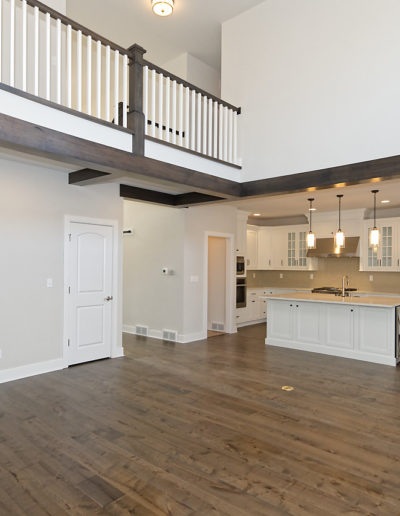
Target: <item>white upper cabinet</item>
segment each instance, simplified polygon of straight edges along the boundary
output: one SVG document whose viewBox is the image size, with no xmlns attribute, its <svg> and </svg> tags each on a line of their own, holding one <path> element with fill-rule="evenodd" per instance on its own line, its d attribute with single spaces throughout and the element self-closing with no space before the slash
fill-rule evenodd
<svg viewBox="0 0 400 516">
<path fill-rule="evenodd" d="M 380 231 L 380 244 L 376 250 L 369 246 L 369 235 L 373 225 L 373 220 L 364 221 L 360 244 L 360 271 L 400 271 L 400 219 L 381 219 L 377 221 L 377 226 Z"/>
<path fill-rule="evenodd" d="M 247 266 L 249 269 L 268 270 L 317 270 L 318 259 L 311 259 L 307 258 L 306 238 L 308 228 L 304 226 L 284 227 L 261 227 L 257 230 L 248 230 L 248 243 Z M 254 261 L 254 255 L 258 257 Z"/>
<path fill-rule="evenodd" d="M 246 265 L 247 269 L 253 270 L 257 269 L 258 263 L 257 251 L 258 245 L 258 236 L 257 234 L 258 230 L 254 229 L 247 229 L 247 234 L 246 257 Z"/>
<path fill-rule="evenodd" d="M 246 256 L 246 240 L 247 224 L 248 212 L 237 211 L 237 218 L 236 241 L 236 254 L 239 256 Z"/>
</svg>

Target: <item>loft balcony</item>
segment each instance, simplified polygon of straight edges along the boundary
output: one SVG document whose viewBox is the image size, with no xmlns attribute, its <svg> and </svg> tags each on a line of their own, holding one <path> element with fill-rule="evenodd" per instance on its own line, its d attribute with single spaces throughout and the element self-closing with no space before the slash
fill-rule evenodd
<svg viewBox="0 0 400 516">
<path fill-rule="evenodd" d="M 238 126 L 241 110 L 146 60 L 146 51 L 137 44 L 125 49 L 36 0 L 3 0 L 0 4 L 0 146 L 56 160 L 76 168 L 70 175 L 70 182 L 76 184 L 113 181 L 124 185 L 125 196 L 146 196 L 146 188 L 161 190 L 176 187 L 179 194 L 197 192 L 197 202 L 239 195 L 241 166 L 238 154 Z M 180 204 L 175 195 L 165 203 Z"/>
</svg>

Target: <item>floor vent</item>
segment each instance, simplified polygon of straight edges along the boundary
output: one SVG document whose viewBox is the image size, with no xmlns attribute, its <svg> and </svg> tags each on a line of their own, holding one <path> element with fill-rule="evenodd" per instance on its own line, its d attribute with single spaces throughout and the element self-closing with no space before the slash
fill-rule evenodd
<svg viewBox="0 0 400 516">
<path fill-rule="evenodd" d="M 211 330 L 212 329 L 214 331 L 224 332 L 225 328 L 224 327 L 224 323 L 214 322 L 212 322 Z"/>
<path fill-rule="evenodd" d="M 162 336 L 163 340 L 168 341 L 176 342 L 177 340 L 177 332 L 175 331 L 167 330 L 163 330 Z"/>
<path fill-rule="evenodd" d="M 148 336 L 149 328 L 145 326 L 138 326 L 137 324 L 136 329 L 136 334 L 142 336 Z"/>
</svg>

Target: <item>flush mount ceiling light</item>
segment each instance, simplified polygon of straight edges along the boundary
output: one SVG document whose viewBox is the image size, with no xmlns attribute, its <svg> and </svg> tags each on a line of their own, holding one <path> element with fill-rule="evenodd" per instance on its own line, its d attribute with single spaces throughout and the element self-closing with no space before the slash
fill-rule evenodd
<svg viewBox="0 0 400 516">
<path fill-rule="evenodd" d="M 172 14 L 174 9 L 174 0 L 152 0 L 152 9 L 155 14 L 159 16 L 164 17 L 168 16 Z"/>
<path fill-rule="evenodd" d="M 376 220 L 376 196 L 379 191 L 380 190 L 372 190 L 371 192 L 374 196 L 374 227 L 370 230 L 369 237 L 369 246 L 375 250 L 378 248 L 380 239 L 380 233 L 378 227 L 377 229 Z"/>
<path fill-rule="evenodd" d="M 392 202 L 389 200 L 382 200 L 381 203 L 384 204 Z"/>
<path fill-rule="evenodd" d="M 254 213 L 253 216 L 255 217 L 259 217 L 262 215 L 259 213 Z"/>
<path fill-rule="evenodd" d="M 312 212 L 316 210 L 312 206 L 312 204 L 315 199 L 313 198 L 309 198 L 308 200 L 310 204 L 309 213 L 309 231 L 307 235 L 306 244 L 308 249 L 315 249 L 316 247 L 316 240 L 315 235 L 312 230 Z"/>
<path fill-rule="evenodd" d="M 335 236 L 335 246 L 337 250 L 343 249 L 345 246 L 345 237 L 344 233 L 341 228 L 341 201 L 343 197 L 343 194 L 338 194 L 337 197 L 339 200 L 339 209 L 338 213 L 339 217 L 338 220 L 339 224 L 338 225 L 338 229 Z"/>
</svg>

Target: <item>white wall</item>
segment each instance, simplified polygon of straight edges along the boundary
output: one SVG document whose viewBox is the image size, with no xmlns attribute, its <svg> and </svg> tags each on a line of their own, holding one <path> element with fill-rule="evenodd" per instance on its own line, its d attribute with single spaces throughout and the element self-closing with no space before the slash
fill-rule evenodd
<svg viewBox="0 0 400 516">
<path fill-rule="evenodd" d="M 244 108 L 240 121 L 241 129 L 244 180 L 278 176 L 400 154 L 400 66 L 400 33 L 398 26 L 400 7 L 398 0 L 269 0 L 224 23 L 222 29 L 222 98 Z"/>
<path fill-rule="evenodd" d="M 206 295 L 207 283 L 204 274 L 206 262 L 206 232 L 216 232 L 235 235 L 236 229 L 236 208 L 224 206 L 209 206 L 178 209 L 125 201 L 124 206 L 124 228 L 133 230 L 133 236 L 124 236 L 124 330 L 134 333 L 136 324 L 150 327 L 150 335 L 160 338 L 163 329 L 177 331 L 180 342 L 189 342 L 207 337 L 204 325 L 204 310 L 207 305 L 204 301 Z M 161 269 L 165 266 L 174 270 L 174 276 L 162 276 Z M 231 277 L 234 284 L 234 271 L 232 266 Z"/>
<path fill-rule="evenodd" d="M 0 260 L 1 281 L 0 300 L 1 312 L 0 335 L 0 347 L 1 351 L 0 370 L 60 359 L 62 355 L 63 335 L 64 278 L 64 218 L 66 214 L 97 218 L 114 219 L 122 223 L 122 204 L 117 185 L 107 185 L 84 187 L 68 185 L 68 177 L 66 173 L 48 166 L 30 164 L 2 154 L 0 158 L 0 203 L 1 207 L 0 226 L 1 247 Z M 55 288 L 46 288 L 46 278 L 53 278 Z M 121 310 L 118 317 L 118 330 L 122 327 Z M 119 286 L 122 278 L 117 278 Z M 120 305 L 120 295 L 116 301 Z"/>
<path fill-rule="evenodd" d="M 226 278 L 226 250 L 227 242 L 225 238 L 217 237 L 209 237 L 208 240 L 208 329 L 211 330 L 213 323 L 221 323 L 225 325 L 225 318 Z"/>
<path fill-rule="evenodd" d="M 175 75 L 216 96 L 220 97 L 221 89 L 221 79 L 219 71 L 189 53 L 184 53 L 163 64 L 162 67 L 163 68 Z"/>
<path fill-rule="evenodd" d="M 164 329 L 177 331 L 181 335 L 183 328 L 183 316 L 182 312 L 183 298 L 183 262 L 184 210 L 129 201 L 124 201 L 124 229 L 133 229 L 133 235 L 124 237 L 124 310 L 123 321 L 126 330 L 132 331 L 136 325 L 144 325 L 149 327 L 153 336 L 160 337 L 160 333 Z M 162 267 L 167 267 L 174 271 L 173 275 L 162 276 Z"/>
</svg>

